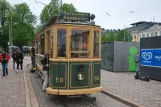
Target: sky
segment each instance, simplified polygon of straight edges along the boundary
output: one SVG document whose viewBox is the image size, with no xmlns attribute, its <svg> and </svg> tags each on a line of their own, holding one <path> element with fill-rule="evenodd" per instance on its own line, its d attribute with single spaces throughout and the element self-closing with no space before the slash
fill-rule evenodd
<svg viewBox="0 0 161 107">
<path fill-rule="evenodd" d="M 76 7 L 79 12 L 87 12 L 95 14 L 96 18 L 95 19 L 96 24 L 101 26 L 102 28 L 109 29 L 122 29 L 125 27 L 129 27 L 131 23 L 134 23 L 140 21 L 150 21 L 161 22 L 161 0 L 63 0 L 63 3 L 71 3 Z M 29 6 L 31 10 L 35 15 L 39 17 L 44 5 L 35 3 L 35 0 L 6 0 L 11 3 L 11 5 L 17 4 L 19 3 L 26 2 Z M 41 2 L 47 4 L 51 1 L 49 0 L 38 0 L 36 1 Z M 110 13 L 110 16 L 106 14 L 106 11 L 109 15 Z M 133 13 L 129 12 L 132 11 L 133 11 Z"/>
</svg>

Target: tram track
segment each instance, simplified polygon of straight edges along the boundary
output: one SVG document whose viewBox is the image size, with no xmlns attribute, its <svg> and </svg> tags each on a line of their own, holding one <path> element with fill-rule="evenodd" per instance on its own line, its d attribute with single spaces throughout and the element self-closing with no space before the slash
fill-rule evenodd
<svg viewBox="0 0 161 107">
<path fill-rule="evenodd" d="M 59 95 L 55 96 L 59 99 L 56 99 L 60 102 L 63 107 L 68 107 L 67 103 L 66 105 L 65 103 L 60 97 Z M 38 83 L 41 88 L 42 86 L 42 80 L 39 74 L 38 73 L 34 73 L 36 74 L 36 78 L 38 79 Z"/>
<path fill-rule="evenodd" d="M 99 107 L 99 105 L 94 102 L 89 100 L 89 99 L 84 96 L 82 98 L 84 99 L 96 107 Z"/>
<path fill-rule="evenodd" d="M 106 107 L 103 105 L 109 104 L 107 105 L 112 105 L 114 104 L 110 104 L 111 99 L 110 101 L 107 97 L 106 99 L 105 96 L 108 96 L 102 93 L 100 93 L 89 95 L 92 96 L 97 96 L 98 101 L 94 102 L 90 100 L 85 96 L 83 96 L 80 98 L 68 98 L 65 96 L 61 96 L 57 95 L 53 96 L 54 95 L 48 95 L 44 92 L 43 92 L 41 88 L 42 86 L 42 79 L 40 78 L 38 78 L 38 73 L 36 72 L 34 73 L 32 73 L 31 76 L 33 82 L 33 86 L 36 86 L 39 93 L 38 92 L 37 94 L 38 96 L 36 97 L 40 97 L 39 96 L 39 94 L 44 98 L 38 98 L 39 99 L 41 99 L 41 100 L 40 100 L 39 100 L 39 104 L 42 105 L 39 107 L 44 107 L 43 104 L 45 103 L 47 103 L 44 105 L 50 105 L 47 107 L 51 107 L 51 105 L 56 105 L 56 107 Z M 45 99 L 43 100 L 44 103 L 43 102 L 42 104 L 42 99 Z M 103 98 L 101 97 L 104 96 Z M 124 107 L 126 107 L 125 105 Z"/>
<path fill-rule="evenodd" d="M 69 107 L 71 106 L 67 106 L 70 104 L 66 104 L 65 101 L 62 101 L 66 99 L 60 98 L 63 96 L 56 95 L 57 99 L 61 104 L 63 107 Z M 90 100 L 85 96 L 84 95 L 80 97 L 83 99 L 85 100 L 83 101 L 86 101 L 96 107 L 101 107 L 99 105 L 94 102 Z M 39 79 L 38 82 L 39 86 L 41 87 L 42 86 L 42 82 L 40 78 L 38 76 L 35 78 Z M 34 73 L 37 75 L 38 75 L 38 73 Z M 68 99 L 70 99 L 69 97 Z M 79 104 L 78 103 L 78 105 L 79 105 Z"/>
</svg>

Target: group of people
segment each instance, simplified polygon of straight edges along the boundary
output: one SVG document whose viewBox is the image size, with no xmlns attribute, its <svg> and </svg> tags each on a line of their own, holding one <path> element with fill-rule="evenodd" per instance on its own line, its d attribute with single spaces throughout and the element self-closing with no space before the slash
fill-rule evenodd
<svg viewBox="0 0 161 107">
<path fill-rule="evenodd" d="M 17 73 L 19 70 L 19 65 L 21 68 L 21 72 L 23 69 L 23 61 L 24 57 L 22 51 L 16 51 L 12 54 L 13 62 L 13 69 L 16 70 Z M 15 68 L 15 64 L 17 64 L 17 71 Z"/>
<path fill-rule="evenodd" d="M 22 52 L 20 51 L 14 51 L 13 55 L 12 53 L 13 63 L 13 68 L 15 71 L 15 62 L 17 65 L 16 73 L 17 72 L 19 71 L 19 65 L 21 68 L 21 72 L 23 69 L 23 61 L 24 57 Z M 10 56 L 7 52 L 3 51 L 0 55 L 0 64 L 1 62 L 3 72 L 2 77 L 8 75 L 8 63 L 10 59 Z"/>
</svg>

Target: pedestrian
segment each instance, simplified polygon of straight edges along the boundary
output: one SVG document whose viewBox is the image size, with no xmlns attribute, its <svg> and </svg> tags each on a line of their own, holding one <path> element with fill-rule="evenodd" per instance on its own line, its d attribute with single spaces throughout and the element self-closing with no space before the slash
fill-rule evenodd
<svg viewBox="0 0 161 107">
<path fill-rule="evenodd" d="M 31 71 L 33 72 L 35 69 L 35 61 L 36 63 L 35 58 L 35 49 L 33 47 L 31 50 L 31 55 L 32 67 Z"/>
<path fill-rule="evenodd" d="M 16 54 L 18 54 L 15 50 L 13 54 L 12 53 L 13 63 L 13 68 L 15 71 L 15 63 L 16 63 L 18 59 L 18 55 Z"/>
<path fill-rule="evenodd" d="M 8 53 L 4 51 L 0 54 L 0 61 L 2 65 L 3 73 L 2 77 L 6 75 L 8 75 L 8 64 L 10 57 Z"/>
<path fill-rule="evenodd" d="M 21 68 L 21 72 L 23 69 L 23 61 L 24 57 L 22 51 L 20 51 L 19 53 L 18 51 L 17 57 L 18 55 L 17 62 L 17 73 L 19 70 L 19 64 Z"/>
<path fill-rule="evenodd" d="M 42 60 L 41 61 L 41 62 L 43 66 L 43 73 L 42 71 L 44 78 L 45 76 L 45 79 L 42 86 L 42 90 L 45 91 L 46 91 L 46 89 L 49 83 L 48 84 L 49 80 L 49 76 L 48 78 L 49 70 L 49 56 L 48 51 L 44 56 Z"/>
</svg>

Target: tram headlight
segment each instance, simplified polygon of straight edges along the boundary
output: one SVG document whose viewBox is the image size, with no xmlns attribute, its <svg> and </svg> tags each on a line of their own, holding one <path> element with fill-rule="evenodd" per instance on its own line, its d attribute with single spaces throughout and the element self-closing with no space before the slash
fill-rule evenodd
<svg viewBox="0 0 161 107">
<path fill-rule="evenodd" d="M 80 81 L 84 79 L 84 78 L 83 74 L 79 73 L 77 76 L 78 80 L 80 80 Z"/>
</svg>

